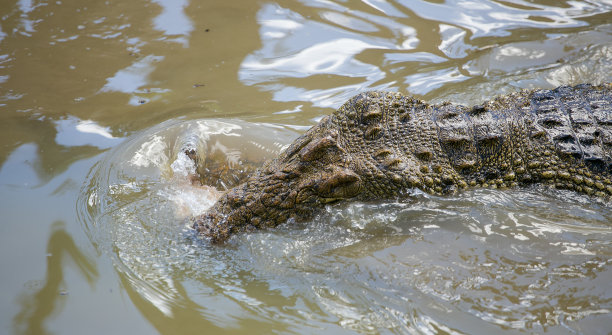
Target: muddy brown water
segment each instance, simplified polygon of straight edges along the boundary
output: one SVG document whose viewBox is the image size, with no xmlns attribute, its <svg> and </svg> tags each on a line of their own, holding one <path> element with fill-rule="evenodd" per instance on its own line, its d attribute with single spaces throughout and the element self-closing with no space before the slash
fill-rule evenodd
<svg viewBox="0 0 612 335">
<path fill-rule="evenodd" d="M 518 89 L 612 81 L 612 3 L 608 1 L 454 1 L 223 1 L 62 1 L 7 0 L 0 7 L 0 305 L 0 332 L 17 334 L 198 333 L 366 333 L 485 334 L 504 333 L 609 334 L 612 326 L 612 206 L 572 193 L 539 187 L 507 190 L 475 189 L 442 198 L 416 192 L 406 201 L 348 204 L 330 207 L 309 223 L 238 236 L 219 248 L 193 236 L 187 218 L 208 208 L 226 184 L 219 182 L 215 188 L 191 186 L 186 176 L 192 169 L 179 153 L 185 144 L 195 143 L 203 154 L 238 172 L 246 161 L 256 165 L 280 152 L 290 141 L 357 92 L 378 89 L 406 92 L 427 100 L 472 104 Z"/>
</svg>

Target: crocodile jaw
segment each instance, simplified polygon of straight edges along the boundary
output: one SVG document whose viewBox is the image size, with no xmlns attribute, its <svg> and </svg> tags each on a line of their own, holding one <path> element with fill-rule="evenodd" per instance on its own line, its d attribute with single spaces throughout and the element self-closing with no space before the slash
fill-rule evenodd
<svg viewBox="0 0 612 335">
<path fill-rule="evenodd" d="M 223 242 L 237 232 L 273 227 L 286 222 L 290 219 L 297 221 L 303 221 L 311 218 L 316 211 L 327 204 L 356 197 L 362 192 L 364 183 L 357 173 L 348 167 L 354 166 L 337 140 L 337 133 L 330 129 L 327 120 L 323 121 L 299 138 L 275 160 L 270 162 L 243 183 L 225 193 L 212 208 L 205 213 L 195 218 L 193 226 L 201 235 L 209 238 L 214 243 Z"/>
</svg>

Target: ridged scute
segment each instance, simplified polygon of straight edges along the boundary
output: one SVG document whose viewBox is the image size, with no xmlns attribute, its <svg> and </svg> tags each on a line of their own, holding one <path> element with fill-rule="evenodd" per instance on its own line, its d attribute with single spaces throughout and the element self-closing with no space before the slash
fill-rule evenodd
<svg viewBox="0 0 612 335">
<path fill-rule="evenodd" d="M 536 116 L 537 122 L 543 126 L 548 137 L 554 144 L 559 154 L 573 157 L 585 163 L 590 169 L 598 171 L 612 173 L 612 167 L 610 138 L 612 127 L 612 114 L 610 110 L 612 106 L 609 89 L 605 89 L 605 85 L 600 88 L 594 88 L 590 85 L 580 85 L 575 87 L 560 87 L 554 90 L 534 93 L 532 99 L 532 113 Z"/>
</svg>

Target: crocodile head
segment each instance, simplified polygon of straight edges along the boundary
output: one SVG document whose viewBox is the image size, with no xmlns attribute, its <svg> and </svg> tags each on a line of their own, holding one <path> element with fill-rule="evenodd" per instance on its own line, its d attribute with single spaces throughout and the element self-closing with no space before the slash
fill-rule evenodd
<svg viewBox="0 0 612 335">
<path fill-rule="evenodd" d="M 276 159 L 271 161 L 241 184 L 229 190 L 205 213 L 195 218 L 194 227 L 199 233 L 210 238 L 213 243 L 222 242 L 237 232 L 277 226 L 289 220 L 302 221 L 312 217 L 316 210 L 330 203 L 358 196 L 362 192 L 363 182 L 360 176 L 353 171 L 350 157 L 342 147 L 337 131 L 331 128 L 327 118 L 299 138 Z"/>
</svg>

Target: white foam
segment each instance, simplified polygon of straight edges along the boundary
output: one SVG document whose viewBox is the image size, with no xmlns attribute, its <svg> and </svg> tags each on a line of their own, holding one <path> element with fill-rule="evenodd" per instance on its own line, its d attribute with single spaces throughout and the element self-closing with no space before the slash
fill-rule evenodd
<svg viewBox="0 0 612 335">
<path fill-rule="evenodd" d="M 150 140 L 143 143 L 140 148 L 136 152 L 133 157 L 130 161 L 131 164 L 138 167 L 147 167 L 151 166 L 160 167 L 165 165 L 168 161 L 168 157 L 165 152 L 167 148 L 166 144 L 163 137 L 158 135 L 153 135 Z"/>
<path fill-rule="evenodd" d="M 183 152 L 179 152 L 176 159 L 170 166 L 174 174 L 174 175 L 186 177 L 190 175 L 194 175 L 196 172 L 196 167 L 194 161 L 190 158 Z"/>
<path fill-rule="evenodd" d="M 159 190 L 160 195 L 166 198 L 175 204 L 176 212 L 177 216 L 184 217 L 196 216 L 203 213 L 211 207 L 217 200 L 221 194 L 221 192 L 212 187 L 206 186 L 195 186 L 185 183 L 179 184 L 168 190 Z"/>
</svg>

